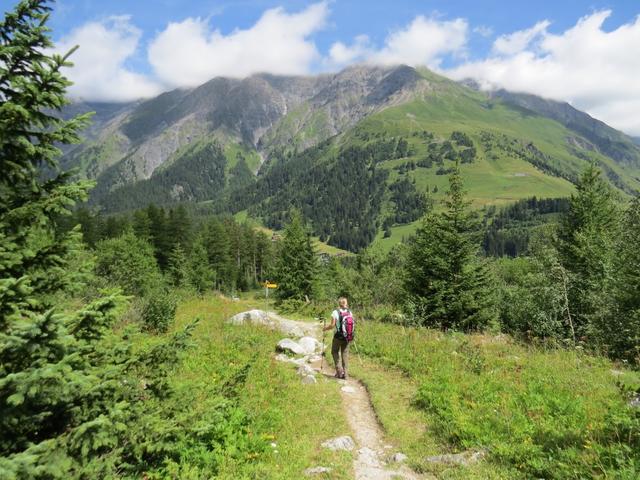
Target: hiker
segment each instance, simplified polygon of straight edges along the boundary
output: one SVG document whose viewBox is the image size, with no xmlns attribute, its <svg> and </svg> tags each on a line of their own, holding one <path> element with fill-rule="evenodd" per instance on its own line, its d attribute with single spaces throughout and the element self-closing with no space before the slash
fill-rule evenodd
<svg viewBox="0 0 640 480">
<path fill-rule="evenodd" d="M 332 343 L 331 351 L 336 370 L 336 378 L 347 379 L 348 354 L 349 342 L 353 340 L 353 336 L 355 324 L 352 314 L 348 307 L 348 300 L 344 297 L 340 297 L 338 300 L 339 307 L 331 313 L 331 324 L 324 328 L 323 331 L 333 330 L 335 327 L 335 331 Z M 340 357 L 341 359 L 342 368 L 340 368 Z"/>
</svg>

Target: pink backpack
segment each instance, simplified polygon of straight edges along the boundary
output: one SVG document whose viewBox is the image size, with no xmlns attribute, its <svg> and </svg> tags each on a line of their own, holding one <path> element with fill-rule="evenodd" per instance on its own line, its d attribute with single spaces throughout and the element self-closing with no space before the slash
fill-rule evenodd
<svg viewBox="0 0 640 480">
<path fill-rule="evenodd" d="M 351 312 L 352 311 L 348 310 L 338 310 L 338 316 L 337 331 L 341 337 L 349 342 L 353 341 L 355 332 L 355 321 Z"/>
</svg>

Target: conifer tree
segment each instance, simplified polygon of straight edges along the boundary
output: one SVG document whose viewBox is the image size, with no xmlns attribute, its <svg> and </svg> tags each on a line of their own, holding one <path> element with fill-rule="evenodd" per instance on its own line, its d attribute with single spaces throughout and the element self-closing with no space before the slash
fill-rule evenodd
<svg viewBox="0 0 640 480">
<path fill-rule="evenodd" d="M 77 311 L 57 309 L 56 300 L 78 286 L 69 265 L 80 249 L 80 236 L 77 229 L 66 231 L 56 228 L 56 218 L 68 214 L 75 203 L 86 198 L 90 183 L 84 182 L 70 183 L 68 174 L 57 173 L 58 146 L 78 141 L 78 131 L 87 122 L 87 115 L 64 121 L 58 111 L 66 104 L 65 90 L 69 83 L 60 72 L 61 67 L 70 65 L 66 56 L 50 54 L 52 46 L 46 25 L 50 8 L 45 0 L 24 0 L 0 22 L 0 426 L 0 479 L 53 479 L 139 477 L 143 466 L 161 461 L 176 435 L 170 427 L 160 431 L 162 410 L 144 401 L 167 395 L 166 372 L 177 361 L 176 352 L 186 345 L 186 335 L 153 348 L 147 353 L 133 354 L 128 345 L 111 331 L 115 307 L 121 300 L 116 293 L 96 300 Z M 55 176 L 50 180 L 42 180 L 40 168 L 46 166 Z"/>
<path fill-rule="evenodd" d="M 317 273 L 317 262 L 311 239 L 310 233 L 303 222 L 302 215 L 297 211 L 293 211 L 290 222 L 285 228 L 279 251 L 275 272 L 276 280 L 278 284 L 277 296 L 281 300 L 293 298 L 300 300 L 311 297 L 313 286 Z"/>
<path fill-rule="evenodd" d="M 569 304 L 577 335 L 582 336 L 597 335 L 590 327 L 597 317 L 603 315 L 607 307 L 603 303 L 606 299 L 603 293 L 612 274 L 613 258 L 613 240 L 619 227 L 619 216 L 611 188 L 601 177 L 601 172 L 592 162 L 582 174 L 576 186 L 577 192 L 571 197 L 569 211 L 562 221 L 558 234 L 558 249 L 563 267 L 569 272 L 568 292 Z"/>
<path fill-rule="evenodd" d="M 478 258 L 479 242 L 478 234 L 479 230 L 477 218 L 469 209 L 464 197 L 463 184 L 458 164 L 449 178 L 450 188 L 444 201 L 443 210 L 432 212 L 425 216 L 408 253 L 405 286 L 408 295 L 407 306 L 417 322 L 423 325 L 448 329 L 474 330 L 484 327 L 489 321 L 493 314 L 491 306 L 492 297 L 488 288 L 488 272 L 486 264 Z"/>
<path fill-rule="evenodd" d="M 189 283 L 197 292 L 201 293 L 214 287 L 214 274 L 210 266 L 206 248 L 204 242 L 203 236 L 199 235 L 195 240 L 188 259 L 188 273 Z"/>
<path fill-rule="evenodd" d="M 187 256 L 181 244 L 177 243 L 173 248 L 169 255 L 168 262 L 168 268 L 167 273 L 169 277 L 171 284 L 177 287 L 188 287 L 190 282 L 188 268 L 189 268 Z"/>
<path fill-rule="evenodd" d="M 640 196 L 636 196 L 625 211 L 622 220 L 622 227 L 615 244 L 614 272 L 611 291 L 614 302 L 614 306 L 604 320 L 599 323 L 598 328 L 602 333 L 604 346 L 607 352 L 616 358 L 620 358 L 640 364 L 640 232 Z"/>
</svg>

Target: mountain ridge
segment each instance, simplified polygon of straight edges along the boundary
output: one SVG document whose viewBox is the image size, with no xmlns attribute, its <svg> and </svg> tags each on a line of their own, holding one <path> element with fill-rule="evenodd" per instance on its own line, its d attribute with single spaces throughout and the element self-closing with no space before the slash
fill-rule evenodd
<svg viewBox="0 0 640 480">
<path fill-rule="evenodd" d="M 215 78 L 196 88 L 171 91 L 149 100 L 116 108 L 110 105 L 96 115 L 97 122 L 88 135 L 88 142 L 65 155 L 66 165 L 77 165 L 83 174 L 98 179 L 90 202 L 109 211 L 125 210 L 150 201 L 163 204 L 212 201 L 218 211 L 239 212 L 245 208 L 272 228 L 280 225 L 290 207 L 300 208 L 318 222 L 315 233 L 330 238 L 362 237 L 356 249 L 382 234 L 402 230 L 418 213 L 417 205 L 427 205 L 417 197 L 424 194 L 436 201 L 446 189 L 446 175 L 455 159 L 461 161 L 471 200 L 477 206 L 516 201 L 526 196 L 555 197 L 570 195 L 575 178 L 589 161 L 598 163 L 611 183 L 625 195 L 640 191 L 640 149 L 631 138 L 567 104 L 529 95 L 502 91 L 486 93 L 431 72 L 406 66 L 378 67 L 353 66 L 337 73 L 305 78 L 259 74 L 243 79 Z M 360 175 L 346 180 L 348 188 L 364 189 L 376 197 L 372 211 L 365 207 L 359 215 L 351 206 L 320 210 L 314 197 L 332 203 L 332 197 L 316 193 L 332 182 L 332 175 Z M 331 222 L 331 216 L 347 210 L 350 224 Z M 364 199 L 357 196 L 350 198 L 353 205 L 363 205 Z M 363 222 L 358 217 L 363 211 L 374 218 Z M 301 192 L 287 190 L 293 184 Z M 364 171 L 356 163 L 369 165 Z M 336 229 L 348 229 L 336 236 Z M 381 171 L 370 176 L 370 169 Z M 285 190 L 274 191 L 274 184 Z"/>
</svg>

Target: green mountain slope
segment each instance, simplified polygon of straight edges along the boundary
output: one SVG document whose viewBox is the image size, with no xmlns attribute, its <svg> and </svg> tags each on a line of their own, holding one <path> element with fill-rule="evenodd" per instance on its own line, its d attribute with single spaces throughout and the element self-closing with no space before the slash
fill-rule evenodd
<svg viewBox="0 0 640 480">
<path fill-rule="evenodd" d="M 131 108 L 74 155 L 88 173 L 95 172 L 99 183 L 91 201 L 110 211 L 125 210 L 151 201 L 161 204 L 183 201 L 208 202 L 217 211 L 246 212 L 271 228 L 281 228 L 292 207 L 299 208 L 312 223 L 315 235 L 337 247 L 358 250 L 376 239 L 389 245 L 412 232 L 412 223 L 447 190 L 447 174 L 459 160 L 469 198 L 475 207 L 504 204 L 528 197 L 548 198 L 567 197 L 573 190 L 573 183 L 588 161 L 596 162 L 623 196 L 640 191 L 640 149 L 630 138 L 564 103 L 508 92 L 483 93 L 425 70 L 402 66 L 392 68 L 354 67 L 334 75 L 296 78 L 261 75 L 242 80 L 215 79 L 196 89 L 170 92 Z"/>
</svg>

